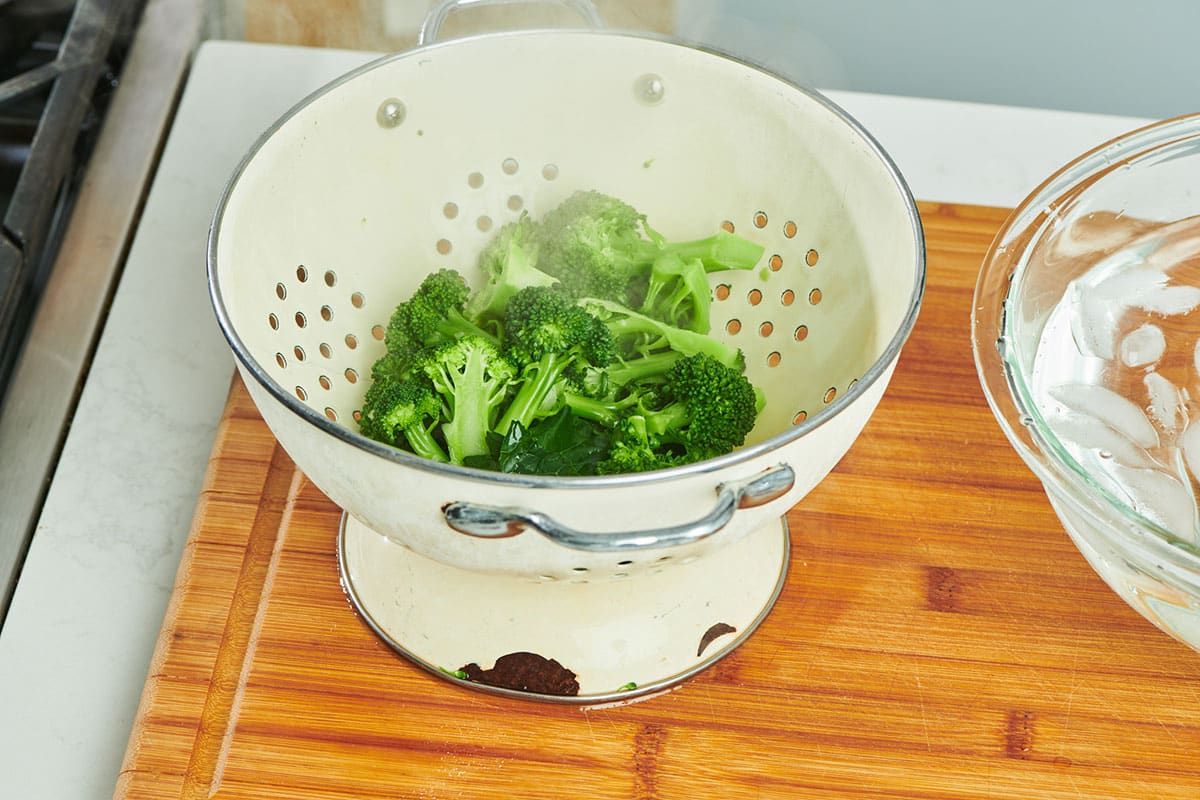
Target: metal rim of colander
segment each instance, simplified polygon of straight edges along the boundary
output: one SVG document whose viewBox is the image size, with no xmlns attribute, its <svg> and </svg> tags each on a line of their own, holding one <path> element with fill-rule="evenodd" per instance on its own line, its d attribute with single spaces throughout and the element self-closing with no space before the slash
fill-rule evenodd
<svg viewBox="0 0 1200 800">
<path fill-rule="evenodd" d="M 996 340 L 1008 332 L 1007 298 L 1021 279 L 1026 260 L 1022 254 L 1015 261 L 1006 255 L 1009 244 L 1034 229 L 1033 241 L 1040 239 L 1043 231 L 1057 219 L 1061 208 L 1072 202 L 1074 189 L 1161 149 L 1200 138 L 1200 112 L 1164 120 L 1127 131 L 1079 155 L 1050 175 L 1015 208 L 994 238 L 983 261 L 974 292 L 972 312 L 972 346 L 978 379 L 990 408 L 1006 438 L 1038 478 L 1090 514 L 1096 514 L 1081 497 L 1113 511 L 1153 537 L 1133 541 L 1130 529 L 1119 529 L 1119 535 L 1135 544 L 1148 544 L 1154 554 L 1168 561 L 1182 560 L 1189 570 L 1200 570 L 1200 554 L 1180 546 L 1181 539 L 1107 491 L 1071 456 L 1051 430 L 1030 394 L 1023 375 L 1013 359 L 1002 354 Z M 993 290 L 1003 285 L 1003 293 Z M 1013 424 L 1027 418 L 1027 423 Z"/>
<path fill-rule="evenodd" d="M 207 242 L 206 264 L 210 298 L 220 328 L 236 357 L 262 387 L 289 410 L 319 430 L 377 456 L 413 468 L 474 480 L 524 487 L 566 488 L 636 485 L 713 472 L 769 453 L 821 426 L 866 392 L 895 360 L 915 325 L 924 292 L 926 273 L 926 256 L 922 223 L 910 189 L 890 156 L 855 118 L 820 92 L 800 85 L 754 62 L 711 47 L 686 43 L 665 35 L 641 32 L 576 29 L 536 29 L 482 34 L 442 41 L 374 59 L 320 87 L 295 104 L 258 138 L 241 160 L 223 190 L 215 210 Z M 280 128 L 317 99 L 384 64 L 441 49 L 499 37 L 561 36 L 565 34 L 612 37 L 643 40 L 698 51 L 762 73 L 822 105 L 861 138 L 889 175 L 904 204 L 913 234 L 916 273 L 907 311 L 887 347 L 856 383 L 818 412 L 778 434 L 716 458 L 661 470 L 602 476 L 548 476 L 504 473 L 431 461 L 362 436 L 348 426 L 336 424 L 294 397 L 266 373 L 237 333 L 228 314 L 217 275 L 218 241 L 225 208 L 247 167 Z"/>
</svg>

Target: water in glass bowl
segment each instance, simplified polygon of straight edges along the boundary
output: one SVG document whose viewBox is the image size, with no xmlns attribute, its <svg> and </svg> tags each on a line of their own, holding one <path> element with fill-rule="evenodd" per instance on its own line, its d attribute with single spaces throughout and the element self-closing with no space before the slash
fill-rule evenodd
<svg viewBox="0 0 1200 800">
<path fill-rule="evenodd" d="M 1099 486 L 1188 545 L 1200 544 L 1200 249 L 1200 216 L 1168 224 L 1136 223 L 1136 234 L 1074 275 L 1049 313 L 1035 349 L 1029 383 L 1031 398 L 1054 437 Z"/>
</svg>

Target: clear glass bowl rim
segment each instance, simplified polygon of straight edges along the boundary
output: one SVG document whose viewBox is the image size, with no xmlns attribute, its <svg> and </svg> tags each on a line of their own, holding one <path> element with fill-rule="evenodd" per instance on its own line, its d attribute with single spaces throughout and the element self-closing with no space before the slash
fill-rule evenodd
<svg viewBox="0 0 1200 800">
<path fill-rule="evenodd" d="M 1200 112 L 1159 121 L 1119 135 L 1071 160 L 1039 185 L 1014 209 L 994 238 L 983 261 L 974 293 L 971 318 L 971 340 L 978 378 L 991 411 L 1012 446 L 1041 481 L 1096 515 L 1121 518 L 1156 540 L 1151 547 L 1158 555 L 1190 570 L 1200 570 L 1200 554 L 1178 546 L 1179 538 L 1100 487 L 1074 459 L 1070 458 L 1042 420 L 1037 408 L 1023 404 L 1012 379 L 1010 362 L 1003 357 L 996 343 L 1004 331 L 1003 302 L 1020 266 L 1022 251 L 1009 251 L 1009 244 L 1033 230 L 1029 246 L 1043 237 L 1047 222 L 1076 200 L 1078 187 L 1152 152 L 1200 139 Z M 1148 543 L 1135 540 L 1128 526 L 1121 526 L 1119 535 L 1127 544 L 1142 549 Z"/>
</svg>

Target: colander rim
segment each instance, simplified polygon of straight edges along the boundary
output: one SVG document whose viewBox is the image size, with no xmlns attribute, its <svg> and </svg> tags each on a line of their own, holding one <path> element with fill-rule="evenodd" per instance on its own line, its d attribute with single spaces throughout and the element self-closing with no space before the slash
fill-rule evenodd
<svg viewBox="0 0 1200 800">
<path fill-rule="evenodd" d="M 771 454 L 835 418 L 877 382 L 896 359 L 912 331 L 920 310 L 926 282 L 926 252 L 923 227 L 913 194 L 892 158 L 859 121 L 825 95 L 746 58 L 708 45 L 687 42 L 667 35 L 641 31 L 582 29 L 528 29 L 478 34 L 445 40 L 372 59 L 322 85 L 295 103 L 255 140 L 223 187 L 210 224 L 206 253 L 206 270 L 209 293 L 218 325 L 233 353 L 258 384 L 287 409 L 311 425 L 345 443 L 400 465 L 475 481 L 539 488 L 591 488 L 638 485 L 715 472 Z M 514 474 L 436 462 L 364 437 L 346 425 L 335 423 L 296 398 L 270 376 L 250 352 L 235 329 L 224 302 L 217 273 L 218 241 L 226 208 L 245 171 L 276 133 L 311 104 L 356 78 L 395 61 L 413 58 L 443 48 L 468 45 L 484 40 L 545 36 L 581 36 L 632 39 L 697 51 L 758 72 L 781 83 L 825 108 L 857 135 L 878 160 L 898 191 L 911 227 L 915 255 L 913 287 L 905 314 L 882 353 L 856 382 L 817 413 L 775 435 L 722 456 L 668 469 L 612 475 L 563 476 Z"/>
</svg>

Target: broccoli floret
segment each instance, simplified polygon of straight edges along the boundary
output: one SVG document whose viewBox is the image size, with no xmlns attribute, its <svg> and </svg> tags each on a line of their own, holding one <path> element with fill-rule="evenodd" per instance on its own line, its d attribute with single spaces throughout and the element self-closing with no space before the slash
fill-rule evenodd
<svg viewBox="0 0 1200 800">
<path fill-rule="evenodd" d="M 543 217 L 539 233 L 543 270 L 557 277 L 573 296 L 594 296 L 624 301 L 630 279 L 637 274 L 655 245 L 642 237 L 641 229 L 645 218 L 628 204 L 598 192 L 576 192 Z"/>
<path fill-rule="evenodd" d="M 403 352 L 386 351 L 372 364 L 371 373 L 373 380 L 405 380 L 412 376 L 415 366 L 419 364 L 424 356 L 424 348 L 414 346 Z"/>
<path fill-rule="evenodd" d="M 421 380 L 400 380 L 386 376 L 377 376 L 366 392 L 359 422 L 360 431 L 368 437 L 393 446 L 402 446 L 406 443 L 408 448 L 417 455 L 443 463 L 449 460 L 445 452 L 430 433 L 430 428 L 440 420 L 441 402 L 428 383 Z"/>
<path fill-rule="evenodd" d="M 712 236 L 688 242 L 669 242 L 647 226 L 644 216 L 627 203 L 597 191 L 575 192 L 543 218 L 537 233 L 541 251 L 540 269 L 559 279 L 574 297 L 593 296 L 627 303 L 630 285 L 636 279 L 648 274 L 655 259 L 664 254 L 674 254 L 686 262 L 699 259 L 707 271 L 754 268 L 763 253 L 761 246 L 723 230 Z"/>
<path fill-rule="evenodd" d="M 678 358 L 652 381 L 627 385 L 615 398 L 604 400 L 566 394 L 565 404 L 573 413 L 611 428 L 614 432 L 614 441 L 608 457 L 598 465 L 598 474 L 612 474 L 668 468 L 722 455 L 743 444 L 754 423 L 760 407 L 758 394 L 750 382 L 736 369 L 724 365 L 706 354 Z"/>
<path fill-rule="evenodd" d="M 670 398 L 670 402 L 658 410 L 645 413 L 646 429 L 650 435 L 658 437 L 664 445 L 682 446 L 685 463 L 726 454 L 744 443 L 746 436 L 753 428 L 758 410 L 758 398 L 754 387 L 740 371 L 726 365 L 707 355 L 700 354 L 681 358 L 665 374 L 664 396 Z"/>
<path fill-rule="evenodd" d="M 633 415 L 619 421 L 614 430 L 614 441 L 607 458 L 597 464 L 597 474 L 617 474 L 648 471 L 667 468 L 684 463 L 676 454 L 664 448 L 660 439 L 648 431 L 645 416 Z"/>
<path fill-rule="evenodd" d="M 464 314 L 464 307 L 471 290 L 460 273 L 450 269 L 441 269 L 427 276 L 409 299 L 399 304 L 393 313 L 385 332 L 385 343 L 389 354 L 401 361 L 417 358 L 424 348 L 440 346 L 463 336 L 477 336 L 496 341 L 495 337 L 478 326 Z"/>
<path fill-rule="evenodd" d="M 427 355 L 420 366 L 441 399 L 443 421 L 441 430 L 446 442 L 451 462 L 461 465 L 467 458 L 488 455 L 490 451 L 487 439 L 493 420 L 502 406 L 516 377 L 516 371 L 493 341 L 483 336 L 469 335 L 438 347 Z"/>
<path fill-rule="evenodd" d="M 528 287 L 515 294 L 508 303 L 503 323 L 505 352 L 510 361 L 521 369 L 521 385 L 496 427 L 497 432 L 505 435 L 514 422 L 527 428 L 534 419 L 554 409 L 547 407 L 547 398 L 557 390 L 567 369 L 581 371 L 588 367 L 603 367 L 611 361 L 614 354 L 612 338 L 606 326 L 593 316 L 575 304 L 556 287 Z"/>
<path fill-rule="evenodd" d="M 559 280 L 537 268 L 538 252 L 535 236 L 536 224 L 524 212 L 519 219 L 502 227 L 479 256 L 479 267 L 486 279 L 486 284 L 467 301 L 465 312 L 469 318 L 477 320 L 494 320 L 502 318 L 509 299 L 521 289 L 531 286 L 551 286 Z"/>
<path fill-rule="evenodd" d="M 578 304 L 591 314 L 602 320 L 614 338 L 618 351 L 623 353 L 649 355 L 666 350 L 671 350 L 686 356 L 705 354 L 710 356 L 723 364 L 740 372 L 744 367 L 744 357 L 740 350 L 705 334 L 677 327 L 636 312 L 620 303 L 592 297 L 580 299 Z"/>
<path fill-rule="evenodd" d="M 561 394 L 561 405 L 565 405 L 575 415 L 614 429 L 625 418 L 663 407 L 670 399 L 664 397 L 666 373 L 672 364 L 683 356 L 670 350 L 660 354 L 627 362 L 619 362 L 602 371 L 605 380 L 600 391 L 594 391 L 591 386 L 583 386 L 576 382 L 566 382 Z M 644 363 L 651 366 L 647 369 L 636 369 Z"/>
</svg>

